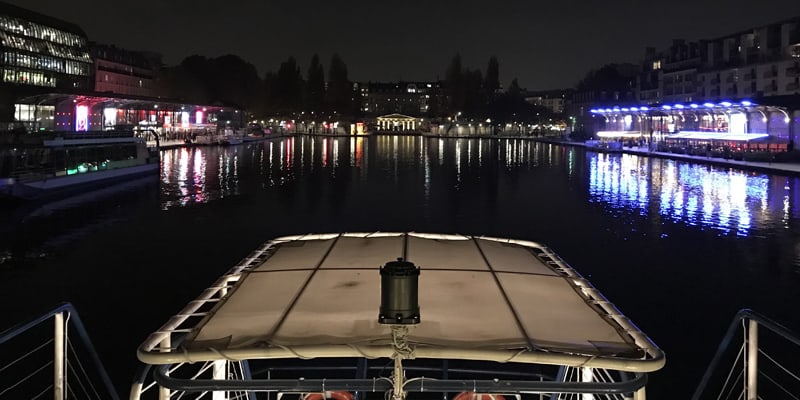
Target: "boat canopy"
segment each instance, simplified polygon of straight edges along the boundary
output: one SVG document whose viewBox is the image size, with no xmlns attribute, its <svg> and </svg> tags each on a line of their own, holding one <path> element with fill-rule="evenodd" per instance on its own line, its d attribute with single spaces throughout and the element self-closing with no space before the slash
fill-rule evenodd
<svg viewBox="0 0 800 400">
<path fill-rule="evenodd" d="M 457 359 L 584 366 L 640 372 L 654 371 L 665 365 L 662 351 L 586 280 L 547 247 L 533 242 L 478 236 L 380 232 L 370 233 L 319 234 L 284 237 L 267 242 L 145 341 L 138 354 L 141 361 L 152 364 L 198 361 L 282 358 L 359 357 L 393 357 L 391 326 L 378 323 L 381 294 L 380 268 L 388 262 L 403 259 L 421 268 L 418 283 L 420 323 L 409 325 L 407 340 L 416 358 Z M 213 306 L 193 325 L 186 327 L 186 337 L 164 348 L 186 315 L 195 315 L 199 305 L 213 301 Z"/>
</svg>

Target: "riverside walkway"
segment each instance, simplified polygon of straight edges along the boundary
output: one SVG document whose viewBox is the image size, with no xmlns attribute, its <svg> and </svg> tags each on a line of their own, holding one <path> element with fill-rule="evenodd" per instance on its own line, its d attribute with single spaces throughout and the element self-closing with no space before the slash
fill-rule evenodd
<svg viewBox="0 0 800 400">
<path fill-rule="evenodd" d="M 646 146 L 636 147 L 625 147 L 621 149 L 607 150 L 587 147 L 586 143 L 538 138 L 531 138 L 535 141 L 577 147 L 583 147 L 590 151 L 630 154 L 648 157 L 654 157 L 726 167 L 783 175 L 800 176 L 800 163 L 784 162 L 760 162 L 735 160 L 716 157 L 711 157 L 672 153 L 668 152 L 652 151 Z"/>
</svg>

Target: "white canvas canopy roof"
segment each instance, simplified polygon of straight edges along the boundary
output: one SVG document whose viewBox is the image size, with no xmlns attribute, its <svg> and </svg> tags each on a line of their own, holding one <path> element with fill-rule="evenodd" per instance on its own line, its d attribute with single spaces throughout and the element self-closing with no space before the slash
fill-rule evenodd
<svg viewBox="0 0 800 400">
<path fill-rule="evenodd" d="M 583 278 L 546 247 L 536 243 L 497 238 L 411 233 L 355 233 L 295 236 L 276 239 L 254 253 L 179 315 L 193 314 L 192 306 L 214 298 L 220 300 L 190 331 L 179 347 L 166 351 L 158 347 L 179 324 L 177 316 L 140 346 L 139 359 L 149 364 L 225 359 L 345 357 L 392 357 L 391 327 L 378 323 L 381 289 L 380 267 L 401 257 L 420 267 L 419 286 L 420 324 L 409 325 L 408 340 L 417 358 L 466 359 L 589 366 L 641 372 L 657 371 L 664 363 L 663 353 L 637 328 Z"/>
</svg>

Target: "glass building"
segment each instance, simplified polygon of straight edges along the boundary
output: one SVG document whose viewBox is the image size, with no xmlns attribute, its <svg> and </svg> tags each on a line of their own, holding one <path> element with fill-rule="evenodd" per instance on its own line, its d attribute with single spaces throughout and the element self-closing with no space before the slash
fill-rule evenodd
<svg viewBox="0 0 800 400">
<path fill-rule="evenodd" d="M 89 51 L 86 34 L 76 25 L 5 3 L 0 2 L 0 86 L 9 86 L 35 88 L 50 88 L 91 90 L 93 82 L 93 66 Z"/>
</svg>

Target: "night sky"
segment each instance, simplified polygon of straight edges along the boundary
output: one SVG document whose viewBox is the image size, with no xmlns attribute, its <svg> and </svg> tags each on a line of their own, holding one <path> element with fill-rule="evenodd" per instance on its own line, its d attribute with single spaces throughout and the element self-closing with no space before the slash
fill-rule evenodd
<svg viewBox="0 0 800 400">
<path fill-rule="evenodd" d="M 233 53 L 254 64 L 262 77 L 268 70 L 276 71 L 279 65 L 291 55 L 296 57 L 305 76 L 312 54 L 318 53 L 327 72 L 331 54 L 338 53 L 347 65 L 350 79 L 356 81 L 432 80 L 442 77 L 454 53 L 461 52 L 464 67 L 485 70 L 489 56 L 496 55 L 499 61 L 501 84 L 506 85 L 516 76 L 522 87 L 535 90 L 571 87 L 589 70 L 610 62 L 638 62 L 648 45 L 663 49 L 675 38 L 696 39 L 711 38 L 800 15 L 800 0 L 733 0 L 652 2 L 637 0 L 615 1 L 580 0 L 572 1 L 495 0 L 473 1 L 437 0 L 392 2 L 382 1 L 245 1 L 131 0 L 119 2 L 108 0 L 3 0 L 10 3 L 78 24 L 84 29 L 90 40 L 136 50 L 150 50 L 162 53 L 166 64 L 177 64 L 187 55 L 198 54 L 210 57 Z"/>
</svg>

